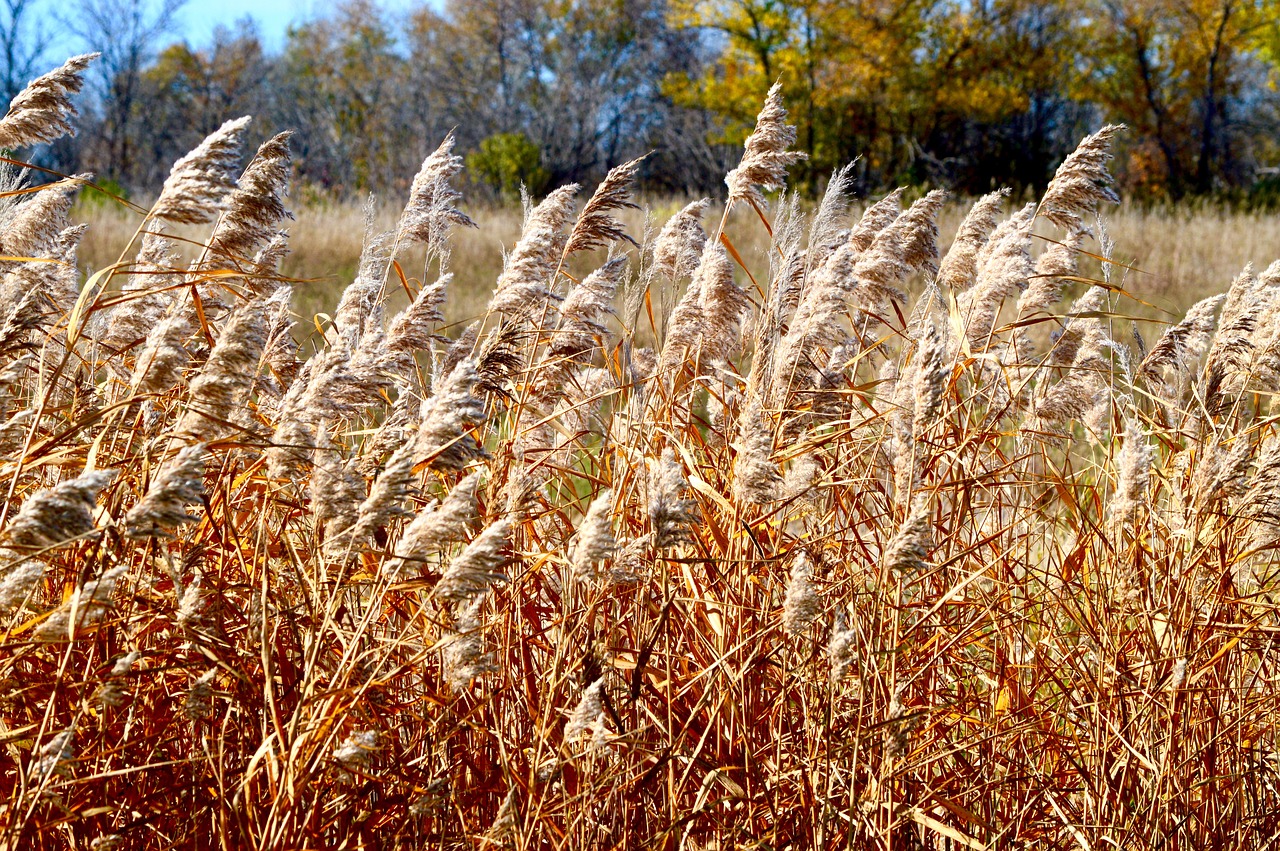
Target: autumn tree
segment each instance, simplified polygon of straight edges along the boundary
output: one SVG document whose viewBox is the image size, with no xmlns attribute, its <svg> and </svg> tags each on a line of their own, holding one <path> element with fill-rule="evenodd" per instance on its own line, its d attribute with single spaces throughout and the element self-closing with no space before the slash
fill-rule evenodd
<svg viewBox="0 0 1280 851">
<path fill-rule="evenodd" d="M 147 157 L 145 163 L 139 165 L 139 180 L 152 186 L 162 181 L 170 162 L 180 156 L 229 118 L 256 113 L 260 121 L 270 117 L 270 112 L 264 109 L 265 79 L 270 66 L 255 25 L 244 19 L 233 29 L 219 27 L 215 29 L 211 43 L 203 47 L 194 47 L 185 42 L 176 43 L 163 50 L 142 75 L 140 101 L 145 104 L 148 133 L 145 141 Z M 270 127 L 254 128 L 254 135 L 269 133 Z"/>
<path fill-rule="evenodd" d="M 407 93 L 406 77 L 412 71 L 400 55 L 385 11 L 372 0 L 349 0 L 338 7 L 330 17 L 319 18 L 290 30 L 284 50 L 270 79 L 278 108 L 273 116 L 280 125 L 298 130 L 296 158 L 304 178 L 323 186 L 360 190 L 387 185 L 401 175 L 412 175 L 431 141 L 412 138 L 400 115 Z"/>
<path fill-rule="evenodd" d="M 409 52 L 417 68 L 415 100 L 437 104 L 437 112 L 459 126 L 463 142 L 474 146 L 490 135 L 519 132 L 539 147 L 551 182 L 580 181 L 600 174 L 619 162 L 646 153 L 666 126 L 669 103 L 659 84 L 669 69 L 691 67 L 696 60 L 691 39 L 669 29 L 664 0 L 454 0 L 439 10 L 424 6 L 413 15 L 409 31 Z"/>
<path fill-rule="evenodd" d="M 859 156 L 863 183 L 869 185 L 936 178 L 980 191 L 995 161 L 1007 161 L 1008 154 L 1057 152 L 1049 137 L 1071 118 L 1063 97 L 1076 43 L 1069 6 L 1057 0 L 982 0 L 965 3 L 937 0 L 679 0 L 674 9 L 675 24 L 713 34 L 723 46 L 718 61 L 697 78 L 672 74 L 668 88 L 679 101 L 727 115 L 740 135 L 749 125 L 751 107 L 776 78 L 784 82 L 815 177 Z M 1024 174 L 1013 175 L 1014 182 L 1043 180 L 1044 156 L 1033 170 L 1031 156 L 1022 156 Z M 970 143 L 980 138 L 1001 140 L 993 149 Z"/>
<path fill-rule="evenodd" d="M 46 69 L 41 67 L 51 39 L 51 33 L 47 27 L 42 27 L 40 17 L 42 10 L 37 0 L 0 0 L 0 98 L 6 106 L 28 81 Z"/>
<path fill-rule="evenodd" d="M 1099 0 L 1090 29 L 1090 40 L 1095 49 L 1080 94 L 1095 101 L 1109 114 L 1127 123 L 1148 146 L 1135 146 L 1129 171 L 1141 171 L 1143 151 L 1154 148 L 1157 169 L 1146 181 L 1176 198 L 1190 192 L 1208 192 L 1218 179 L 1240 179 L 1246 140 L 1239 134 L 1247 84 L 1257 73 L 1261 60 L 1255 49 L 1258 37 L 1275 16 L 1274 4 L 1247 0 Z"/>
<path fill-rule="evenodd" d="M 98 175 L 127 183 L 136 181 L 137 149 L 147 129 L 140 107 L 143 71 L 160 46 L 160 39 L 172 31 L 178 13 L 187 0 L 76 0 L 63 17 L 63 26 L 89 50 L 99 52 L 101 56 L 90 69 L 91 79 L 95 80 L 102 120 L 99 145 L 88 153 L 88 164 Z"/>
</svg>

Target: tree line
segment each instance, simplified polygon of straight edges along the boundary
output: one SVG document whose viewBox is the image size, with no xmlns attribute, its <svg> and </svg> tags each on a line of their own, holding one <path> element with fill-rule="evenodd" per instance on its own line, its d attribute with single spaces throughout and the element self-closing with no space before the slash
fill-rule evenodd
<svg viewBox="0 0 1280 851">
<path fill-rule="evenodd" d="M 348 0 L 288 31 L 280 48 L 269 50 L 252 20 L 217 30 L 207 44 L 173 37 L 184 0 L 0 0 L 0 94 L 10 98 L 32 77 L 63 59 L 50 52 L 66 43 L 102 53 L 84 101 L 80 135 L 37 153 L 42 163 L 65 173 L 89 171 L 129 192 L 144 192 L 159 185 L 172 162 L 230 115 L 253 114 L 258 135 L 291 128 L 301 191 L 322 197 L 401 191 L 425 153 L 453 130 L 475 191 L 504 196 L 598 178 L 615 164 L 646 154 L 642 182 L 652 192 L 712 192 L 732 166 L 768 85 L 781 80 L 808 161 L 796 173 L 797 185 L 815 192 L 834 168 L 854 160 L 857 186 L 866 193 L 901 184 L 928 184 L 976 194 L 997 185 L 1040 188 L 1082 135 L 1107 121 L 1127 124 L 1115 166 L 1122 188 L 1134 194 L 1175 199 L 1208 193 L 1269 202 L 1280 163 L 1280 31 L 1275 0 L 442 0 L 393 14 L 373 0 Z"/>
</svg>

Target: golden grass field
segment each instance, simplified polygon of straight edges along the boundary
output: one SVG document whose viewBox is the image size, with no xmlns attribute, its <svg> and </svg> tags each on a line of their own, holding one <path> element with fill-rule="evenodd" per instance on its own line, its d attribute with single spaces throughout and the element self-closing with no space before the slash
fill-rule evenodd
<svg viewBox="0 0 1280 851">
<path fill-rule="evenodd" d="M 462 164 L 449 138 L 427 156 L 402 207 L 376 212 L 371 228 L 353 207 L 286 215 L 287 136 L 243 157 L 244 120 L 228 122 L 180 160 L 150 208 L 74 224 L 77 180 L 5 195 L 0 218 L 0 810 L 0 848 L 1031 849 L 1273 848 L 1280 830 L 1279 434 L 1269 401 L 1280 388 L 1280 273 L 1266 216 L 1125 212 L 1109 185 L 1110 126 L 1084 139 L 1040 198 L 1014 205 L 1002 194 L 951 204 L 940 192 L 854 203 L 841 176 L 812 208 L 780 198 L 795 136 L 774 87 L 718 204 L 652 205 L 652 227 L 630 206 L 636 163 L 616 167 L 599 187 L 556 189 L 527 214 L 470 208 L 453 186 Z M 34 81 L 0 122 L 0 148 L 19 150 L 69 130 L 84 57 Z"/>
<path fill-rule="evenodd" d="M 1234 209 L 1224 205 L 1188 203 L 1180 206 L 1118 207 L 1106 211 L 1105 224 L 1116 244 L 1117 261 L 1133 268 L 1117 270 L 1126 291 L 1152 306 L 1131 304 L 1132 313 L 1159 321 L 1172 319 L 1154 308 L 1179 314 L 1194 302 L 1221 289 L 1221 282 L 1233 279 L 1248 262 L 1265 269 L 1280 247 L 1280 217 L 1270 213 Z M 294 285 L 297 311 L 306 316 L 332 309 L 356 269 L 364 231 L 364 209 L 357 203 L 294 207 L 295 220 L 287 223 L 292 253 L 281 263 L 282 274 L 307 282 Z M 451 322 L 466 321 L 481 314 L 502 266 L 503 251 L 519 237 L 522 214 L 518 208 L 483 206 L 469 211 L 481 228 L 460 230 L 453 237 L 456 283 L 446 312 Z M 137 225 L 137 215 L 119 206 L 97 203 L 77 208 L 74 218 L 91 226 L 82 243 L 81 264 L 89 272 L 117 261 L 120 245 L 129 239 Z M 693 199 L 640 198 L 641 210 L 625 210 L 620 216 L 630 233 L 642 234 L 647 220 L 656 227 Z M 948 244 L 973 199 L 950 201 L 937 218 L 942 245 Z M 745 259 L 757 261 L 767 256 L 768 232 L 754 230 L 742 235 L 739 249 Z M 386 204 L 378 206 L 375 221 L 382 230 L 393 228 L 400 209 Z M 407 274 L 421 278 L 421 254 L 410 251 L 403 265 Z M 851 209 L 857 215 L 867 203 L 854 200 Z M 1037 241 L 1033 249 L 1038 255 L 1048 244 Z"/>
</svg>

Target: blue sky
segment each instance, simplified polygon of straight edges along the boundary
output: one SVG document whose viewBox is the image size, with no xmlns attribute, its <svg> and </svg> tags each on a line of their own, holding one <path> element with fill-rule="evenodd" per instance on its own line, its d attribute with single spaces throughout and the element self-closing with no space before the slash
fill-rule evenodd
<svg viewBox="0 0 1280 851">
<path fill-rule="evenodd" d="M 332 3 L 321 3 L 314 0 L 193 0 L 182 10 L 179 28 L 180 34 L 195 44 L 200 44 L 208 41 L 217 25 L 229 25 L 244 17 L 251 17 L 257 20 L 265 41 L 273 48 L 279 45 L 289 24 L 307 19 L 318 13 L 323 13 Z"/>
<path fill-rule="evenodd" d="M 323 15 L 333 9 L 336 4 L 333 0 L 190 0 L 183 10 L 176 35 L 198 45 L 208 42 L 217 25 L 230 25 L 245 17 L 252 17 L 258 22 L 265 44 L 270 51 L 282 45 L 284 35 L 289 25 Z M 394 10 L 407 8 L 408 2 L 383 3 L 384 8 Z"/>
<path fill-rule="evenodd" d="M 266 48 L 273 51 L 282 46 L 285 33 L 290 24 L 302 22 L 329 13 L 337 4 L 334 0 L 188 0 L 179 17 L 172 40 L 185 39 L 196 47 L 209 42 L 217 25 L 229 26 L 246 17 L 257 20 Z M 412 0 L 385 0 L 379 5 L 393 14 L 408 9 L 417 4 Z"/>
</svg>

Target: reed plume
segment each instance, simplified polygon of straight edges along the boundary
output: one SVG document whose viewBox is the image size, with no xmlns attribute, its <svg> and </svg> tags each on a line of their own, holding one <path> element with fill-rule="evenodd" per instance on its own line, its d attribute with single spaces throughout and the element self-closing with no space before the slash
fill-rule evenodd
<svg viewBox="0 0 1280 851">
<path fill-rule="evenodd" d="M 0 148 L 11 150 L 55 141 L 65 136 L 76 134 L 72 121 L 79 115 L 71 96 L 79 93 L 84 83 L 83 75 L 90 63 L 99 57 L 100 53 L 89 53 L 70 58 L 60 67 L 33 80 L 13 98 L 5 115 L 0 121 Z"/>
<path fill-rule="evenodd" d="M 180 525 L 197 522 L 199 518 L 186 512 L 186 505 L 202 502 L 204 494 L 204 467 L 208 452 L 203 443 L 182 448 L 160 472 L 143 498 L 125 516 L 126 537 L 137 538 L 157 536 L 172 537 L 171 529 Z"/>
<path fill-rule="evenodd" d="M 1010 192 L 1006 189 L 996 191 L 983 196 L 970 209 L 958 230 L 951 246 L 941 263 L 937 276 L 938 286 L 957 293 L 967 290 L 975 284 L 978 268 L 978 256 L 997 224 L 999 214 Z"/>
<path fill-rule="evenodd" d="M 150 213 L 152 217 L 177 223 L 198 224 L 210 221 L 218 210 L 222 209 L 227 198 L 236 188 L 235 171 L 240 155 L 240 138 L 250 122 L 248 116 L 228 121 L 207 137 L 194 149 L 175 163 Z"/>
<path fill-rule="evenodd" d="M 595 565 L 613 557 L 617 544 L 612 531 L 613 495 L 611 490 L 605 489 L 591 503 L 586 514 L 577 531 L 572 556 L 572 565 L 575 575 L 581 580 L 588 580 L 595 577 Z"/>
<path fill-rule="evenodd" d="M 225 208 L 209 238 L 209 266 L 214 261 L 242 263 L 250 260 L 259 249 L 271 241 L 282 221 L 294 218 L 284 205 L 290 173 L 291 155 L 289 144 L 293 132 L 285 131 L 263 142 L 227 197 Z"/>
<path fill-rule="evenodd" d="M 1038 214 L 1067 231 L 1083 230 L 1085 219 L 1096 215 L 1099 204 L 1104 202 L 1118 204 L 1120 200 L 1111 187 L 1111 178 L 1106 165 L 1111 156 L 1111 144 L 1116 134 L 1124 128 L 1120 125 L 1108 125 L 1085 138 L 1057 169 L 1040 201 Z"/>
<path fill-rule="evenodd" d="M 702 257 L 707 238 L 701 222 L 701 217 L 711 202 L 704 198 L 690 203 L 667 221 L 653 242 L 651 273 L 663 276 L 670 281 L 692 277 Z"/>
<path fill-rule="evenodd" d="M 724 181 L 728 187 L 728 206 L 744 201 L 762 209 L 765 203 L 763 191 L 775 191 L 785 187 L 787 168 L 805 158 L 805 154 L 788 150 L 797 141 L 795 126 L 786 124 L 787 112 L 782 102 L 780 81 L 770 88 L 753 130 L 744 143 L 744 153 L 739 165 L 728 173 Z"/>
<path fill-rule="evenodd" d="M 554 191 L 532 210 L 526 218 L 520 239 L 508 258 L 488 307 L 489 312 L 510 314 L 513 318 L 529 320 L 545 309 L 552 309 L 548 301 L 554 298 L 551 279 L 566 243 L 564 230 L 579 186 L 572 184 Z"/>
<path fill-rule="evenodd" d="M 622 164 L 611 169 L 584 206 L 570 233 L 563 250 L 563 257 L 579 252 L 591 250 L 602 247 L 608 243 L 623 240 L 635 245 L 636 241 L 624 232 L 622 224 L 611 215 L 614 210 L 638 207 L 631 199 L 630 190 L 636 179 L 643 157 Z"/>
<path fill-rule="evenodd" d="M 462 605 L 486 593 L 495 582 L 508 579 L 502 569 L 509 561 L 510 538 L 513 527 L 511 519 L 505 517 L 488 526 L 451 561 L 435 588 L 435 595 L 450 604 Z"/>
<path fill-rule="evenodd" d="M 93 513 L 99 492 L 116 477 L 115 470 L 90 470 L 76 477 L 35 493 L 26 499 L 3 533 L 12 546 L 19 548 L 38 549 L 63 545 L 96 531 Z"/>
<path fill-rule="evenodd" d="M 783 627 L 791 634 L 801 633 L 820 616 L 822 610 L 821 599 L 813 584 L 813 566 L 804 550 L 797 553 L 793 561 L 786 589 L 783 611 Z"/>
<path fill-rule="evenodd" d="M 396 230 L 398 242 L 417 242 L 425 244 L 437 254 L 442 247 L 449 228 L 456 226 L 477 228 L 477 224 L 456 206 L 463 196 L 449 183 L 463 168 L 462 158 L 453 153 L 455 138 L 452 130 L 424 161 L 411 186 L 409 199 L 401 215 Z"/>
</svg>

